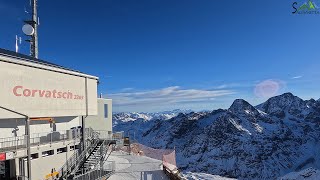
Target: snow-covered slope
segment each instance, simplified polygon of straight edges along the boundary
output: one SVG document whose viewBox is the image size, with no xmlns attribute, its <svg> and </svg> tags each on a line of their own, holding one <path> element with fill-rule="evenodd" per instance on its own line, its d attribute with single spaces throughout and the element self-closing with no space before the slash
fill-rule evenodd
<svg viewBox="0 0 320 180">
<path fill-rule="evenodd" d="M 277 179 L 279 180 L 320 180 L 320 171 L 316 169 L 312 168 L 307 168 L 307 169 L 297 172 L 292 172 L 280 178 Z"/>
<path fill-rule="evenodd" d="M 177 110 L 159 112 L 153 113 L 149 113 L 139 112 L 141 113 L 134 112 L 130 113 L 126 112 L 117 113 L 113 114 L 113 131 L 124 131 L 126 136 L 127 135 L 132 136 L 132 138 L 135 134 L 138 135 L 134 137 L 137 137 L 139 141 L 142 134 L 146 131 L 152 126 L 153 126 L 156 121 L 168 120 L 176 116 L 180 113 L 189 113 L 192 111 L 190 110 L 185 110 L 175 109 Z"/>
<path fill-rule="evenodd" d="M 187 172 L 183 174 L 183 178 L 184 178 L 188 180 L 234 180 L 236 179 L 223 177 L 216 175 L 207 174 L 203 173 L 199 173 Z"/>
<path fill-rule="evenodd" d="M 229 109 L 223 110 L 221 109 L 210 112 L 192 113 L 181 113 L 171 119 L 165 120 L 140 121 L 126 122 L 120 125 L 116 125 L 117 129 L 133 129 L 136 133 L 136 139 L 142 143 L 155 148 L 176 148 L 177 162 L 180 169 L 184 171 L 201 172 L 218 175 L 225 177 L 244 179 L 275 179 L 290 172 L 297 171 L 310 167 L 320 169 L 320 146 L 319 142 L 320 132 L 320 102 L 313 100 L 303 100 L 289 93 L 271 98 L 263 104 L 254 107 L 244 100 L 240 99 L 235 100 Z"/>
</svg>

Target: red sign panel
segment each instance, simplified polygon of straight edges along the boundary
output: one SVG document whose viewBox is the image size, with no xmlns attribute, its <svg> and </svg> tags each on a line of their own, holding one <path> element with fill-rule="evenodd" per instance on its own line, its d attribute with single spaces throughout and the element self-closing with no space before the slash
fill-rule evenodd
<svg viewBox="0 0 320 180">
<path fill-rule="evenodd" d="M 0 161 L 5 161 L 6 159 L 6 154 L 5 153 L 1 153 L 0 156 Z"/>
</svg>

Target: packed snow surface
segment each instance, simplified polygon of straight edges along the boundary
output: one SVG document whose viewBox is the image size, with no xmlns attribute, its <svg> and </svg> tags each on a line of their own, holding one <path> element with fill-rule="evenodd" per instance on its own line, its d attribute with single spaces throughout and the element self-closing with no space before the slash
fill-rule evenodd
<svg viewBox="0 0 320 180">
<path fill-rule="evenodd" d="M 184 178 L 188 180 L 234 180 L 236 179 L 223 177 L 216 175 L 207 174 L 203 173 L 199 173 L 187 172 L 183 174 L 183 178 Z"/>
<path fill-rule="evenodd" d="M 128 154 L 124 152 L 123 152 L 116 151 L 112 152 L 108 159 L 108 161 L 115 161 L 115 164 L 116 168 L 114 173 L 110 178 L 109 176 L 108 180 L 141 180 L 139 179 L 148 180 L 169 180 L 167 176 L 165 174 L 162 169 L 162 161 L 161 161 L 143 156 L 129 155 Z"/>
</svg>

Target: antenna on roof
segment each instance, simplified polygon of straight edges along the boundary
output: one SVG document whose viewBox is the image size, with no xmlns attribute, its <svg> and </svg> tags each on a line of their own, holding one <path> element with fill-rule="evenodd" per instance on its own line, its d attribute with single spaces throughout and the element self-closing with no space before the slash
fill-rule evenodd
<svg viewBox="0 0 320 180">
<path fill-rule="evenodd" d="M 15 45 L 16 53 L 18 53 L 18 36 L 16 34 L 16 38 Z"/>
<path fill-rule="evenodd" d="M 37 14 L 37 0 L 30 0 L 30 3 L 32 7 L 32 20 L 23 21 L 26 23 L 23 27 L 22 29 L 25 35 L 32 37 L 31 38 L 25 41 L 30 42 L 30 55 L 35 58 L 38 58 L 38 33 L 37 33 L 39 22 L 38 24 L 39 20 Z M 25 12 L 27 12 L 26 9 Z"/>
<path fill-rule="evenodd" d="M 19 38 L 18 35 L 16 35 L 16 39 L 15 44 L 16 53 L 18 53 L 19 49 L 19 43 L 20 45 L 22 40 L 20 36 Z"/>
</svg>

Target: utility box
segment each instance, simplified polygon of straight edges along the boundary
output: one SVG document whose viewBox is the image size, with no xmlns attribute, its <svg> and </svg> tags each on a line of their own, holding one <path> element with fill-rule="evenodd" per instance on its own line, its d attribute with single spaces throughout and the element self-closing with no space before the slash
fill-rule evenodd
<svg viewBox="0 0 320 180">
<path fill-rule="evenodd" d="M 130 142 L 129 137 L 124 137 L 124 146 L 130 146 Z"/>
</svg>

